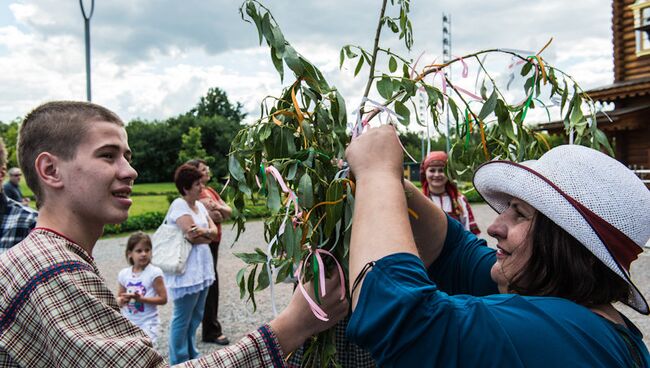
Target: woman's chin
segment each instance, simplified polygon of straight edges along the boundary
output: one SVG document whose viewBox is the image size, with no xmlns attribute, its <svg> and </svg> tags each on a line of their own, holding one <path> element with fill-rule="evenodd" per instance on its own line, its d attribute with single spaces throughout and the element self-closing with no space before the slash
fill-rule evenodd
<svg viewBox="0 0 650 368">
<path fill-rule="evenodd" d="M 429 184 L 429 191 L 432 193 L 441 193 L 445 191 L 444 182 L 442 185 L 438 185 L 434 184 L 435 185 Z"/>
<path fill-rule="evenodd" d="M 506 284 L 498 262 L 495 262 L 490 271 L 490 276 L 492 280 L 496 283 L 498 287 L 500 292 L 501 292 L 502 286 Z"/>
</svg>

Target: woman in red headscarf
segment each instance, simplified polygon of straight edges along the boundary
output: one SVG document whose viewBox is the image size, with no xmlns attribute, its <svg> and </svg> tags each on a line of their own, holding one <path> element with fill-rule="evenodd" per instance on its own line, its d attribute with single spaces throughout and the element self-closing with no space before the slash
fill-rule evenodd
<svg viewBox="0 0 650 368">
<path fill-rule="evenodd" d="M 422 184 L 422 191 L 426 197 L 430 198 L 435 205 L 440 208 L 453 218 L 459 221 L 466 229 L 477 235 L 481 233 L 477 225 L 474 218 L 471 207 L 465 196 L 460 193 L 456 185 L 447 178 L 445 171 L 448 155 L 442 151 L 433 151 L 425 158 L 420 167 L 420 181 Z"/>
</svg>

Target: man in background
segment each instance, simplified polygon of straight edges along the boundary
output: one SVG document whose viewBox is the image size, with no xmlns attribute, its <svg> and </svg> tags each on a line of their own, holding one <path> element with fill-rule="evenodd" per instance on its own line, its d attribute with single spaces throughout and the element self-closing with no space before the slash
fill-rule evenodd
<svg viewBox="0 0 650 368">
<path fill-rule="evenodd" d="M 28 206 L 29 202 L 29 198 L 23 197 L 22 193 L 20 189 L 19 185 L 22 175 L 20 168 L 14 167 L 8 170 L 9 180 L 4 184 L 3 189 L 6 196 L 24 205 L 24 206 Z"/>
<path fill-rule="evenodd" d="M 34 210 L 28 207 L 24 206 L 19 202 L 7 197 L 9 193 L 0 190 L 0 255 L 24 239 L 35 226 L 38 213 Z M 4 143 L 0 137 L 0 181 L 3 181 L 7 172 L 6 167 L 6 161 L 7 153 Z M 4 188 L 8 187 L 5 184 Z"/>
</svg>

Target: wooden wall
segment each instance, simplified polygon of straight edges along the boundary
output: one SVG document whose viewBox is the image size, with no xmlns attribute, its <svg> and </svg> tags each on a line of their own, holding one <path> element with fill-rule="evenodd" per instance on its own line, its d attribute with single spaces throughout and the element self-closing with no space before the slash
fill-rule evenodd
<svg viewBox="0 0 650 368">
<path fill-rule="evenodd" d="M 615 82 L 617 82 L 646 77 L 650 77 L 650 55 L 646 55 L 637 57 L 636 52 L 636 35 L 634 29 L 634 12 L 629 8 L 636 0 L 613 0 L 613 13 L 612 26 L 614 42 L 614 76 Z"/>
<path fill-rule="evenodd" d="M 627 163 L 629 165 L 635 165 L 640 168 L 641 166 L 645 169 L 650 169 L 650 147 L 648 143 L 650 140 L 650 125 L 647 124 L 645 129 L 641 130 L 627 131 Z"/>
</svg>

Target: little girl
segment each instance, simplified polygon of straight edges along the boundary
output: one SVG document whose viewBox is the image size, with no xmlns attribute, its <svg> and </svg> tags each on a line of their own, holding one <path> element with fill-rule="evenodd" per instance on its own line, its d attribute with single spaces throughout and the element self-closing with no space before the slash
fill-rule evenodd
<svg viewBox="0 0 650 368">
<path fill-rule="evenodd" d="M 162 270 L 150 263 L 152 256 L 152 245 L 150 237 L 142 232 L 136 232 L 129 237 L 126 248 L 126 259 L 132 266 L 121 270 L 118 275 L 119 288 L 117 301 L 122 309 L 122 314 L 147 334 L 155 345 L 158 335 L 158 328 L 160 324 L 157 305 L 163 305 L 167 303 L 167 294 Z"/>
</svg>

